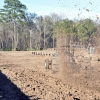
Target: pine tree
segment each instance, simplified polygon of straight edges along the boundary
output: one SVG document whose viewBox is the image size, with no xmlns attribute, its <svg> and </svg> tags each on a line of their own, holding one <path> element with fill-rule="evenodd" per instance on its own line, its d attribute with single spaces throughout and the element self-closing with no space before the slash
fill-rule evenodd
<svg viewBox="0 0 100 100">
<path fill-rule="evenodd" d="M 25 10 L 27 9 L 25 5 L 23 4 L 18 0 L 4 0 L 4 4 L 3 9 L 0 9 L 0 21 L 4 23 L 7 23 L 12 22 L 14 26 L 13 29 L 14 44 L 14 45 L 13 49 L 16 50 L 17 46 L 17 42 L 16 29 L 17 29 L 16 25 L 18 22 L 22 22 L 24 20 Z"/>
</svg>

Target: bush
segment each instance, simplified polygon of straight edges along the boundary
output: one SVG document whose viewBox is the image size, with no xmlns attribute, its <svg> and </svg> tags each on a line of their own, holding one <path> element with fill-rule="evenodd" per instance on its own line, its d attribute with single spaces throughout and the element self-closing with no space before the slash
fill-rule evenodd
<svg viewBox="0 0 100 100">
<path fill-rule="evenodd" d="M 16 48 L 16 51 L 21 51 L 21 49 L 20 48 Z"/>
<path fill-rule="evenodd" d="M 43 50 L 43 48 L 40 48 L 40 50 Z"/>
<path fill-rule="evenodd" d="M 12 48 L 4 48 L 3 51 L 12 51 Z"/>
</svg>

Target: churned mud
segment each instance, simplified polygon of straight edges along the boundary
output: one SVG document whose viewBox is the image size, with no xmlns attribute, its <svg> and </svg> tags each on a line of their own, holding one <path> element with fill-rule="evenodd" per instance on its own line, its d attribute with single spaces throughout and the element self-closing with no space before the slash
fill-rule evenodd
<svg viewBox="0 0 100 100">
<path fill-rule="evenodd" d="M 31 52 L 27 52 L 21 51 L 23 52 L 0 52 L 0 100 L 100 100 L 99 81 L 91 80 L 90 79 L 86 85 L 87 79 L 85 78 L 80 78 L 82 77 L 86 77 L 84 76 L 84 72 L 82 73 L 80 73 L 80 71 L 71 70 L 67 68 L 67 69 L 65 68 L 64 76 L 58 73 L 53 73 L 53 71 L 51 70 L 46 70 L 44 67 L 44 63 L 45 57 L 41 56 L 33 56 Z M 93 84 L 94 88 L 88 86 L 87 88 L 86 86 L 87 84 L 90 85 L 90 83 Z M 78 68 L 76 67 L 76 69 L 80 69 Z M 74 67 L 73 69 L 75 69 Z M 78 80 L 79 78 L 80 80 Z M 78 82 L 79 81 L 79 85 Z M 96 86 L 95 84 L 96 82 Z M 62 80 L 63 79 L 65 80 Z"/>
</svg>

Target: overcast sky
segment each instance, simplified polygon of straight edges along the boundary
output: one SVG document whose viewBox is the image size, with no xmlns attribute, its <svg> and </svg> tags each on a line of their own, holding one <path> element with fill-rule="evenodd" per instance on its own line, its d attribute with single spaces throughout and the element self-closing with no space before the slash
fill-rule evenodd
<svg viewBox="0 0 100 100">
<path fill-rule="evenodd" d="M 49 15 L 49 14 L 54 12 L 58 14 L 64 15 L 66 17 L 70 19 L 79 18 L 90 18 L 95 19 L 100 16 L 100 0 L 20 0 L 21 2 L 22 3 L 26 5 L 28 9 L 29 12 L 33 12 L 34 14 L 34 12 L 39 15 Z M 4 0 L 0 0 L 0 8 L 2 8 L 4 4 L 4 2 L 3 4 Z"/>
</svg>

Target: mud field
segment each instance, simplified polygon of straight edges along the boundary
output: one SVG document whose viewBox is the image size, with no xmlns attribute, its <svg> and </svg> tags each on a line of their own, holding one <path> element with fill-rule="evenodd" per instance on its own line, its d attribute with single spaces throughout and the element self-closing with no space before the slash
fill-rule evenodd
<svg viewBox="0 0 100 100">
<path fill-rule="evenodd" d="M 44 63 L 45 57 L 43 56 L 34 56 L 31 51 L 22 51 L 20 52 L 0 52 L 0 100 L 100 100 L 100 84 L 99 75 L 95 70 L 91 69 L 93 74 L 94 74 L 90 80 L 89 78 L 91 77 L 85 78 L 84 77 L 84 71 L 75 71 L 68 69 L 71 71 L 69 71 L 65 68 L 64 72 L 64 76 L 60 74 L 58 73 L 60 72 L 55 72 L 51 70 L 46 70 L 44 67 Z M 76 69 L 80 69 L 78 68 L 76 67 Z"/>
</svg>

